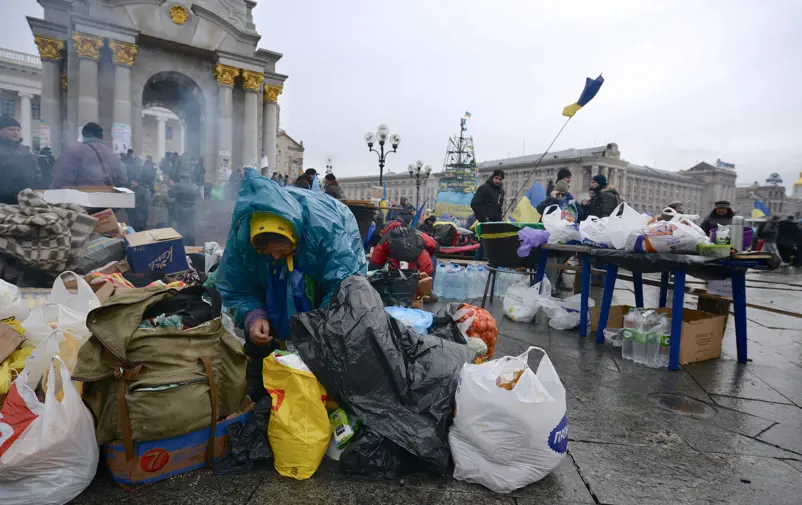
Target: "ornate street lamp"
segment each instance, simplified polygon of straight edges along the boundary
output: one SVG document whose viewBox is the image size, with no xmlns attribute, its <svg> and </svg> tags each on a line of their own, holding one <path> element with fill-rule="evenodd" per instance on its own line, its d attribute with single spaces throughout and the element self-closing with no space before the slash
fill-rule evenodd
<svg viewBox="0 0 802 505">
<path fill-rule="evenodd" d="M 389 126 L 382 124 L 377 128 L 377 132 L 375 135 L 370 132 L 366 134 L 364 138 L 370 151 L 376 152 L 379 157 L 380 178 L 379 185 L 383 187 L 383 171 L 385 164 L 386 155 L 397 152 L 397 148 L 400 143 L 400 135 L 396 134 L 389 135 Z M 391 147 L 392 145 L 392 151 L 385 152 L 384 148 L 385 144 L 388 140 L 388 137 Z M 372 148 L 376 140 L 378 140 L 379 146 L 379 151 Z"/>
<path fill-rule="evenodd" d="M 331 159 L 329 157 L 326 167 L 326 174 L 330 174 L 333 172 L 333 168 L 331 163 Z"/>
<path fill-rule="evenodd" d="M 416 186 L 416 209 L 420 207 L 419 196 L 421 183 L 430 176 L 433 168 L 429 165 L 424 165 L 423 161 L 419 160 L 416 163 L 408 165 L 408 169 L 410 176 L 415 178 Z"/>
</svg>

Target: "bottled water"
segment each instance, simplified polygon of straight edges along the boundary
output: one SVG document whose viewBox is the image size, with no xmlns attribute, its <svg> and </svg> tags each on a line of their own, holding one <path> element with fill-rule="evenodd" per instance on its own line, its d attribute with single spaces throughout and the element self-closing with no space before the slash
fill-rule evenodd
<svg viewBox="0 0 802 505">
<path fill-rule="evenodd" d="M 623 324 L 622 341 L 622 357 L 629 360 L 633 360 L 633 345 L 635 334 L 637 330 L 636 324 L 639 322 L 641 315 L 641 310 L 638 308 L 632 308 L 624 318 Z"/>
<path fill-rule="evenodd" d="M 479 279 L 478 296 L 480 297 L 484 295 L 484 291 L 488 275 L 488 271 L 483 265 L 479 265 L 477 269 L 477 278 Z"/>
<path fill-rule="evenodd" d="M 671 319 L 664 314 L 661 315 L 660 332 L 660 340 L 654 367 L 667 367 L 669 363 L 670 345 L 671 323 Z"/>
<path fill-rule="evenodd" d="M 464 269 L 464 274 L 466 281 L 467 288 L 464 296 L 468 299 L 472 299 L 476 297 L 475 292 L 475 273 L 473 265 L 469 265 Z"/>
<path fill-rule="evenodd" d="M 437 267 L 437 271 L 435 275 L 433 286 L 433 290 L 435 294 L 439 297 L 445 298 L 443 287 L 443 283 L 446 273 L 446 265 L 442 262 L 438 262 Z"/>
<path fill-rule="evenodd" d="M 466 296 L 467 279 L 465 273 L 465 269 L 456 264 L 452 264 L 452 278 L 453 280 L 451 286 L 451 299 L 464 300 Z"/>
<path fill-rule="evenodd" d="M 638 316 L 635 323 L 636 329 L 633 336 L 633 353 L 632 360 L 639 364 L 649 364 L 648 358 L 647 349 L 651 331 L 658 326 L 660 321 L 659 314 L 652 310 L 647 310 Z"/>
</svg>

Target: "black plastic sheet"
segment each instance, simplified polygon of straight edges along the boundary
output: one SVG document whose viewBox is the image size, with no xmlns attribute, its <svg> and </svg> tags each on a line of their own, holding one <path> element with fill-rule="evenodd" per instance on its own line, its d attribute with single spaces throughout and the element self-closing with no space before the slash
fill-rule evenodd
<svg viewBox="0 0 802 505">
<path fill-rule="evenodd" d="M 378 270 L 371 273 L 370 280 L 370 284 L 379 294 L 385 306 L 398 306 L 409 307 L 414 299 L 417 292 L 418 283 L 420 274 L 417 270 Z"/>
<path fill-rule="evenodd" d="M 604 263 L 613 264 L 630 271 L 638 271 L 644 273 L 655 273 L 683 269 L 695 276 L 705 279 L 725 279 L 730 277 L 733 269 L 740 268 L 754 268 L 753 262 L 748 260 L 732 260 L 728 258 L 718 258 L 689 254 L 665 253 L 640 253 L 609 249 L 591 249 L 588 254 Z M 764 268 L 772 269 L 777 267 L 778 261 L 770 260 L 754 260 Z"/>
<path fill-rule="evenodd" d="M 273 459 L 273 454 L 267 438 L 267 430 L 272 404 L 272 397 L 266 396 L 255 404 L 251 415 L 244 425 L 239 422 L 232 423 L 229 427 L 229 441 L 231 449 L 230 454 L 220 462 L 214 466 L 214 472 L 223 475 L 228 475 L 244 473 L 261 464 L 272 463 Z"/>
<path fill-rule="evenodd" d="M 332 397 L 347 411 L 355 415 L 366 429 L 389 440 L 424 463 L 416 466 L 429 468 L 440 473 L 446 473 L 450 460 L 447 432 L 453 416 L 454 398 L 462 364 L 474 361 L 475 354 L 466 346 L 429 335 L 421 335 L 386 314 L 381 298 L 364 277 L 353 276 L 345 279 L 327 307 L 293 316 L 291 322 L 292 341 L 304 361 Z M 376 449 L 380 461 L 388 451 L 384 441 L 377 437 L 372 437 L 353 448 L 365 455 Z M 409 466 L 390 458 L 389 470 L 405 469 Z M 387 462 L 375 466 L 387 469 Z"/>
</svg>

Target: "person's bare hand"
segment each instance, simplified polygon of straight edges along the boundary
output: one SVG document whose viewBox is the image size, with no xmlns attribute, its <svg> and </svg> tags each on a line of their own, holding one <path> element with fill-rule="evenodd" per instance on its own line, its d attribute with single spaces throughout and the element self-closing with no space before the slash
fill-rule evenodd
<svg viewBox="0 0 802 505">
<path fill-rule="evenodd" d="M 273 339 L 273 337 L 269 335 L 269 322 L 264 319 L 259 319 L 254 321 L 249 330 L 249 336 L 251 341 L 258 346 L 263 346 L 269 344 Z"/>
</svg>

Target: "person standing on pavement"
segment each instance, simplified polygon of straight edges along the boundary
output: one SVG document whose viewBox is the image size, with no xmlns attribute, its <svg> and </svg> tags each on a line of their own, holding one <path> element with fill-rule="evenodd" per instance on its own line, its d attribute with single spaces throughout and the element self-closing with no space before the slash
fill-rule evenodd
<svg viewBox="0 0 802 505">
<path fill-rule="evenodd" d="M 792 263 L 792 257 L 799 256 L 802 252 L 796 248 L 798 243 L 802 240 L 802 234 L 798 225 L 794 220 L 794 216 L 787 216 L 787 218 L 779 222 L 777 242 L 779 253 L 784 263 Z"/>
<path fill-rule="evenodd" d="M 56 189 L 74 186 L 109 186 L 126 187 L 129 182 L 125 167 L 122 162 L 109 147 L 103 143 L 103 131 L 99 124 L 90 122 L 83 127 L 82 132 L 83 141 L 68 149 L 59 159 L 54 167 L 51 188 Z"/>
<path fill-rule="evenodd" d="M 195 212 L 198 195 L 198 188 L 190 180 L 190 175 L 182 172 L 179 176 L 179 182 L 173 185 L 168 192 L 168 195 L 172 200 L 171 212 L 173 227 L 183 236 L 185 245 L 195 245 Z"/>
<path fill-rule="evenodd" d="M 294 185 L 299 188 L 311 190 L 315 177 L 318 175 L 316 170 L 313 168 L 309 168 L 301 175 L 295 181 Z"/>
<path fill-rule="evenodd" d="M 4 114 L 0 119 L 0 203 L 18 205 L 17 194 L 24 189 L 31 188 L 36 189 L 40 186 L 37 163 L 30 151 L 22 146 L 21 127 L 15 118 Z"/>
<path fill-rule="evenodd" d="M 590 189 L 594 191 L 594 196 L 588 201 L 583 203 L 583 219 L 589 216 L 595 216 L 599 218 L 609 217 L 615 209 L 621 202 L 621 198 L 617 190 L 614 186 L 608 184 L 607 179 L 604 175 L 597 175 L 592 178 L 590 185 Z"/>
<path fill-rule="evenodd" d="M 324 186 L 325 184 L 324 192 L 328 195 L 338 200 L 345 200 L 345 196 L 334 174 L 329 172 L 324 178 Z"/>
<path fill-rule="evenodd" d="M 778 257 L 781 257 L 777 244 L 778 236 L 779 232 L 780 216 L 772 215 L 767 221 L 760 225 L 757 235 L 759 239 L 763 240 L 763 245 L 762 252 L 770 253 Z"/>
<path fill-rule="evenodd" d="M 702 230 L 709 236 L 712 230 L 717 228 L 718 224 L 725 226 L 730 225 L 735 214 L 731 207 L 729 202 L 724 200 L 715 202 L 715 208 L 703 221 L 701 225 Z"/>
<path fill-rule="evenodd" d="M 40 180 L 39 184 L 41 188 L 49 188 L 52 182 L 52 178 L 53 168 L 56 162 L 55 158 L 50 147 L 44 147 L 40 152 L 37 158 L 37 163 L 39 170 Z"/>
<path fill-rule="evenodd" d="M 142 184 L 136 179 L 131 179 L 131 188 L 135 196 L 135 208 L 128 214 L 131 225 L 136 232 L 146 230 L 148 222 L 148 215 L 153 198 L 151 194 L 150 188 Z"/>
<path fill-rule="evenodd" d="M 478 222 L 480 223 L 501 221 L 503 218 L 504 210 L 503 210 L 505 194 L 503 186 L 503 181 L 505 177 L 503 170 L 495 169 L 489 179 L 478 188 L 471 202 L 471 207 Z M 474 259 L 479 260 L 483 260 L 483 241 L 480 240 L 480 246 L 477 250 Z"/>
<path fill-rule="evenodd" d="M 142 167 L 141 174 L 139 182 L 144 186 L 150 189 L 152 193 L 155 191 L 155 187 L 157 171 L 156 165 L 153 162 L 152 156 L 148 155 L 145 160 Z"/>
</svg>

